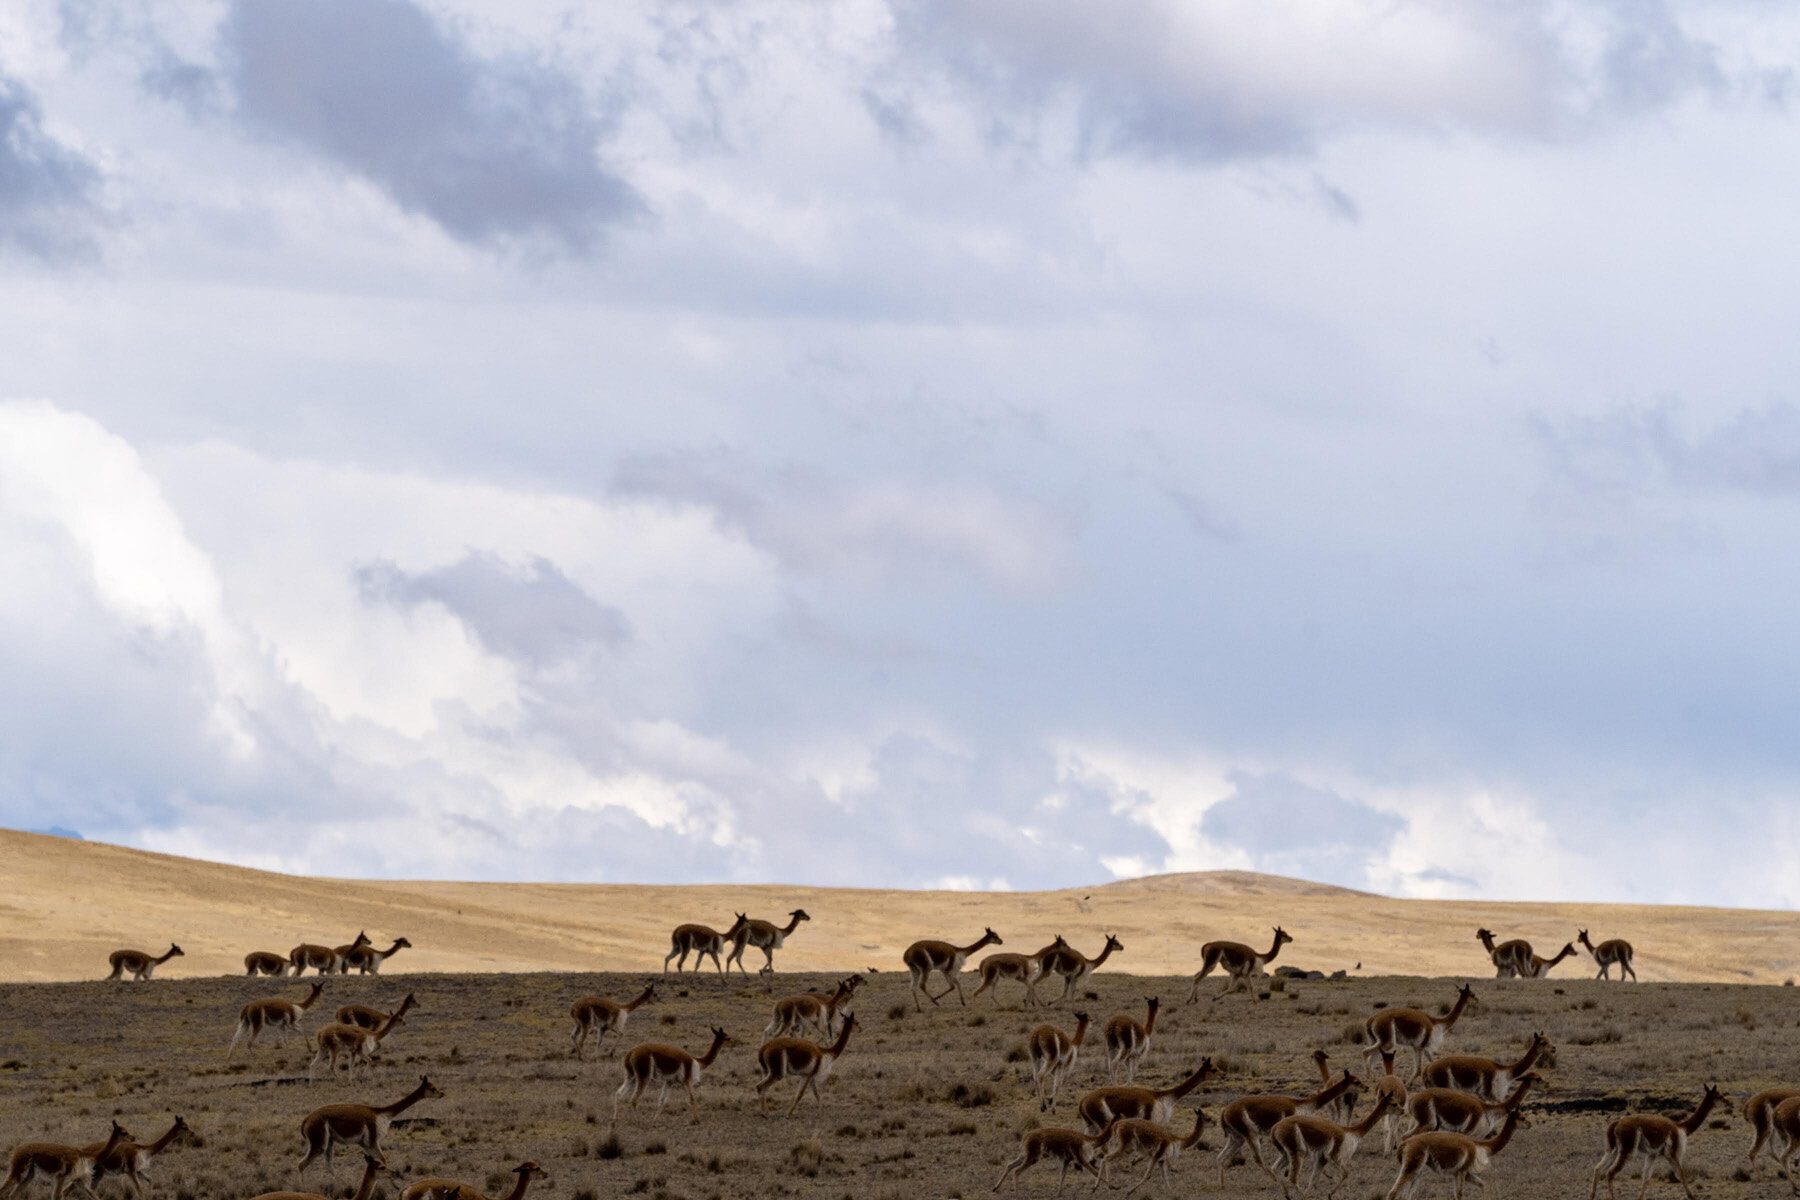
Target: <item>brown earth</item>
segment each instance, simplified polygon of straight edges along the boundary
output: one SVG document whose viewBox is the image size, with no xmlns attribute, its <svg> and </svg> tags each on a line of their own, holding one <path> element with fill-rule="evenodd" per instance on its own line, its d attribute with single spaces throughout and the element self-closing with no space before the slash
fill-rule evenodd
<svg viewBox="0 0 1800 1200">
<path fill-rule="evenodd" d="M 1062 891 L 989 893 L 870 890 L 769 885 L 689 886 L 350 881 L 291 876 L 54 837 L 0 830 L 0 981 L 76 980 L 104 975 L 109 951 L 128 946 L 159 954 L 174 940 L 186 953 L 158 970 L 158 979 L 236 973 L 250 949 L 285 952 L 300 940 L 344 943 L 363 928 L 378 942 L 404 935 L 415 945 L 385 966 L 384 973 L 643 969 L 660 968 L 673 924 L 693 920 L 724 928 L 735 910 L 773 919 L 798 906 L 812 914 L 777 958 L 784 970 L 832 971 L 895 966 L 903 946 L 922 936 L 972 941 L 990 924 L 1015 948 L 1034 949 L 1059 932 L 1092 954 L 1109 931 L 1127 947 L 1110 966 L 1150 975 L 1195 970 L 1201 943 L 1221 937 L 1263 944 L 1277 922 L 1296 937 L 1279 961 L 1332 972 L 1433 975 L 1492 974 L 1472 933 L 1484 924 L 1503 937 L 1523 936 L 1549 955 L 1585 926 L 1596 940 L 1623 936 L 1636 943 L 1638 975 L 1645 981 L 1778 983 L 1800 973 L 1800 918 L 1790 912 L 1594 904 L 1400 900 L 1242 871 L 1165 875 Z M 1591 975 L 1586 955 L 1558 966 L 1557 977 Z"/>
<path fill-rule="evenodd" d="M 294 980 L 207 979 L 0 985 L 0 1148 L 29 1139 L 100 1140 L 114 1117 L 145 1139 L 182 1113 L 203 1144 L 173 1149 L 151 1169 L 155 1200 L 235 1200 L 286 1187 L 346 1196 L 361 1167 L 355 1151 L 339 1156 L 334 1187 L 320 1169 L 298 1178 L 301 1117 L 323 1103 L 397 1099 L 426 1072 L 445 1094 L 410 1111 L 385 1139 L 395 1178 L 380 1194 L 428 1174 L 460 1178 L 496 1197 L 507 1192 L 510 1166 L 530 1157 L 552 1175 L 533 1195 L 568 1200 L 637 1195 L 652 1200 L 794 1197 L 804 1200 L 884 1200 L 985 1195 L 1032 1125 L 1073 1123 L 1071 1097 L 1040 1119 L 1018 1053 L 1027 1027 L 1040 1019 L 1070 1025 L 1069 1012 L 946 1006 L 915 1013 L 903 975 L 882 971 L 855 1003 L 863 1024 L 816 1104 L 809 1099 L 793 1117 L 756 1115 L 754 1055 L 773 997 L 761 981 L 692 976 L 666 983 L 663 997 L 633 1015 L 625 1041 L 663 1040 L 700 1050 L 713 1024 L 735 1037 L 701 1087 L 703 1124 L 693 1126 L 676 1098 L 665 1113 L 625 1110 L 611 1140 L 611 1101 L 621 1073 L 615 1045 L 604 1060 L 579 1065 L 568 1056 L 569 1002 L 589 990 L 621 997 L 639 988 L 645 975 L 487 974 L 328 979 L 327 1001 L 392 1004 L 412 988 L 421 1004 L 357 1081 L 304 1081 L 308 1053 L 299 1042 L 223 1058 L 239 1006 L 254 996 L 304 994 Z M 1545 1086 L 1527 1105 L 1530 1123 L 1490 1167 L 1490 1196 L 1584 1198 L 1608 1121 L 1624 1110 L 1682 1110 L 1714 1079 L 1738 1102 L 1757 1088 L 1800 1080 L 1791 1052 L 1800 994 L 1790 988 L 1711 984 L 1604 984 L 1584 979 L 1474 982 L 1481 1001 L 1456 1028 L 1446 1049 L 1512 1058 L 1534 1029 L 1557 1045 Z M 1255 1090 L 1302 1093 L 1317 1085 L 1308 1053 L 1323 1046 L 1337 1065 L 1360 1068 L 1350 1039 L 1377 1005 L 1444 1006 L 1455 986 L 1445 979 L 1356 978 L 1330 982 L 1286 982 L 1266 997 L 1167 1006 L 1140 1081 L 1164 1085 L 1210 1054 L 1224 1072 L 1190 1099 L 1214 1117 L 1229 1098 Z M 1733 1103 L 1693 1138 L 1688 1170 L 1703 1198 L 1787 1195 L 1766 1159 L 1752 1180 L 1739 1176 L 1750 1136 Z M 1099 972 L 1077 1002 L 1097 1017 L 1140 1009 L 1145 994 L 1180 1000 L 1188 981 Z M 1218 1193 L 1214 1155 L 1199 1151 L 1174 1167 L 1175 1192 L 1275 1198 L 1280 1192 L 1252 1166 L 1238 1167 Z M 1339 1196 L 1362 1200 L 1382 1194 L 1395 1176 L 1377 1135 L 1364 1145 Z M 1049 1197 L 1055 1172 L 1040 1167 L 1022 1177 L 1023 1195 Z M 1077 1064 L 1072 1093 L 1102 1080 L 1095 1053 Z M 773 984 L 784 993 L 826 978 L 783 975 Z M 1679 1196 L 1675 1183 L 1659 1182 L 1652 1196 Z M 124 1194 L 116 1181 L 101 1185 L 108 1200 Z M 784 1082 L 773 1094 L 785 1105 L 794 1089 Z M 1432 1180 L 1421 1195 L 1447 1194 Z M 1145 1195 L 1171 1196 L 1159 1181 Z"/>
</svg>

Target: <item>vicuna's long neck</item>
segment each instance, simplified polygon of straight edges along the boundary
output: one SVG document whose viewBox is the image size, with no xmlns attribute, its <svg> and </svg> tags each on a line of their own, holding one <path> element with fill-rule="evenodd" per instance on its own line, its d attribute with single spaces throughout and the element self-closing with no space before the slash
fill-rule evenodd
<svg viewBox="0 0 1800 1200">
<path fill-rule="evenodd" d="M 422 1080 L 420 1084 L 410 1093 L 392 1104 L 374 1110 L 389 1115 L 396 1115 L 419 1102 L 427 1095 L 427 1081 Z"/>
<path fill-rule="evenodd" d="M 181 1122 L 177 1119 L 165 1133 L 144 1148 L 146 1152 L 153 1155 L 161 1153 L 174 1139 L 179 1133 L 183 1127 Z"/>
<path fill-rule="evenodd" d="M 826 1051 L 827 1055 L 834 1058 L 840 1055 L 846 1047 L 852 1031 L 855 1026 L 854 1022 L 847 1019 L 834 1043 Z"/>
<path fill-rule="evenodd" d="M 1566 944 L 1564 948 L 1557 953 L 1554 957 L 1545 961 L 1544 966 L 1546 970 L 1575 953 L 1571 945 Z"/>
<path fill-rule="evenodd" d="M 990 944 L 996 940 L 990 932 L 984 932 L 983 936 L 970 946 L 959 949 L 961 953 L 966 956 L 972 954 Z"/>
<path fill-rule="evenodd" d="M 801 920 L 797 913 L 791 914 L 789 923 L 779 931 L 784 938 L 794 932 Z"/>
<path fill-rule="evenodd" d="M 379 1163 L 371 1158 L 365 1167 L 365 1173 L 352 1200 L 368 1200 L 380 1167 Z"/>
<path fill-rule="evenodd" d="M 126 1140 L 129 1135 L 115 1122 L 99 1158 L 103 1160 L 110 1156 L 120 1143 Z"/>
<path fill-rule="evenodd" d="M 1281 948 L 1283 941 L 1278 931 L 1273 937 L 1270 950 L 1262 957 L 1265 962 L 1274 960 L 1277 956 Z"/>
<path fill-rule="evenodd" d="M 1147 1036 L 1153 1034 L 1159 1009 L 1159 1005 L 1155 1003 L 1150 1003 L 1147 1007 L 1147 1016 L 1145 1024 L 1145 1032 Z"/>
<path fill-rule="evenodd" d="M 639 995 L 622 1006 L 623 1010 L 628 1012 L 633 1011 L 647 1002 L 651 997 L 653 990 L 652 986 L 647 985 Z"/>
<path fill-rule="evenodd" d="M 1483 1146 L 1491 1154 L 1496 1154 L 1503 1149 L 1511 1138 L 1520 1120 L 1519 1110 L 1515 1108 L 1509 1112 L 1499 1130 L 1490 1138 L 1477 1144 Z"/>
<path fill-rule="evenodd" d="M 1586 931 L 1580 931 L 1578 934 L 1578 942 L 1591 953 L 1597 953 L 1594 945 L 1591 941 Z"/>
<path fill-rule="evenodd" d="M 528 1171 L 519 1171 L 514 1187 L 505 1200 L 522 1200 L 529 1186 L 532 1176 Z"/>
<path fill-rule="evenodd" d="M 1184 1149 L 1190 1149 L 1199 1144 L 1205 1125 L 1206 1119 L 1203 1111 L 1197 1108 L 1194 1113 L 1195 1121 L 1193 1130 L 1181 1143 Z"/>
<path fill-rule="evenodd" d="M 1115 948 L 1115 943 L 1109 939 L 1104 945 L 1102 951 L 1088 963 L 1089 969 L 1096 968 L 1105 962 Z"/>
<path fill-rule="evenodd" d="M 1090 1019 L 1084 1016 L 1079 1019 L 1071 1040 L 1072 1046 L 1081 1047 L 1090 1024 Z"/>
<path fill-rule="evenodd" d="M 1455 1024 L 1459 1019 L 1472 996 L 1470 992 L 1465 991 L 1460 992 L 1449 1013 L 1440 1022 L 1447 1032 L 1452 1029 Z"/>
<path fill-rule="evenodd" d="M 1352 1078 L 1347 1070 L 1314 1095 L 1309 1101 L 1315 1110 L 1329 1105 L 1346 1092 L 1352 1085 Z"/>
<path fill-rule="evenodd" d="M 1509 1069 L 1515 1077 L 1520 1073 L 1529 1069 L 1537 1060 L 1543 1048 L 1540 1040 L 1534 1037 L 1521 1058 L 1511 1065 Z"/>
<path fill-rule="evenodd" d="M 1376 1125 L 1392 1103 L 1392 1095 L 1384 1091 L 1377 1098 L 1375 1105 L 1362 1121 L 1347 1128 L 1359 1137 L 1366 1136 L 1371 1129 Z"/>
<path fill-rule="evenodd" d="M 700 1066 L 709 1067 L 716 1059 L 725 1041 L 725 1035 L 721 1032 L 714 1032 L 713 1041 L 705 1053 L 698 1060 Z"/>
<path fill-rule="evenodd" d="M 403 1019 L 402 1014 L 397 1011 L 388 1017 L 372 1034 L 377 1042 L 382 1041 Z"/>
<path fill-rule="evenodd" d="M 172 944 L 171 948 L 163 955 L 153 960 L 159 964 L 167 961 L 173 957 L 178 953 L 178 947 Z"/>
<path fill-rule="evenodd" d="M 322 993 L 322 985 L 315 984 L 307 998 L 297 1003 L 297 1007 L 303 1010 L 309 1010 L 316 1002 Z"/>
<path fill-rule="evenodd" d="M 1189 1077 L 1170 1088 L 1157 1091 L 1157 1096 L 1179 1100 L 1191 1092 L 1212 1072 L 1213 1066 L 1211 1058 L 1206 1058 Z"/>
<path fill-rule="evenodd" d="M 371 949 L 371 952 L 384 959 L 398 952 L 402 947 L 400 941 L 396 940 L 386 951 L 375 951 Z"/>
<path fill-rule="evenodd" d="M 1535 1076 L 1529 1074 L 1524 1078 L 1519 1080 L 1511 1093 L 1504 1101 L 1506 1108 L 1510 1111 L 1516 1111 L 1522 1104 L 1525 1097 L 1531 1089 L 1536 1080 Z"/>
<path fill-rule="evenodd" d="M 1680 1122 L 1681 1127 L 1687 1132 L 1691 1134 L 1697 1131 L 1705 1121 L 1718 1099 L 1718 1094 L 1709 1089 L 1694 1112 Z"/>
<path fill-rule="evenodd" d="M 1486 951 L 1491 955 L 1495 952 L 1496 947 L 1494 937 L 1491 932 L 1484 930 L 1478 932 L 1477 936 Z"/>
</svg>

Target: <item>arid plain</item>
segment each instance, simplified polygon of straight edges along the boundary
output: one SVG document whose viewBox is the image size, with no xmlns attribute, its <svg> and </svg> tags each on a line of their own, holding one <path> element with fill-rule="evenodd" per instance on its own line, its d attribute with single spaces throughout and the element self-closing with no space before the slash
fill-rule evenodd
<svg viewBox="0 0 1800 1200">
<path fill-rule="evenodd" d="M 1259 1090 L 1301 1095 L 1316 1086 L 1313 1049 L 1355 1070 L 1362 1019 L 1383 1006 L 1444 1010 L 1465 978 L 1479 997 L 1443 1049 L 1513 1059 L 1535 1030 L 1556 1046 L 1523 1128 L 1487 1172 L 1491 1195 L 1585 1197 L 1608 1119 L 1628 1111 L 1682 1113 L 1715 1081 L 1734 1099 L 1697 1133 L 1687 1161 L 1701 1196 L 1788 1195 L 1766 1158 L 1752 1176 L 1742 1169 L 1751 1134 L 1736 1110 L 1753 1090 L 1800 1081 L 1800 990 L 1778 985 L 1796 955 L 1790 914 L 1636 908 L 1400 902 L 1287 881 L 1238 876 L 1165 877 L 1082 892 L 1012 896 L 750 888 L 611 888 L 339 883 L 247 872 L 100 846 L 10 834 L 0 837 L 7 977 L 65 980 L 0 984 L 0 1140 L 100 1141 L 114 1117 L 145 1140 L 182 1114 L 200 1143 L 175 1146 L 151 1170 L 153 1194 L 166 1200 L 241 1198 L 286 1187 L 349 1195 L 360 1158 L 341 1153 L 334 1182 L 317 1169 L 299 1178 L 301 1117 L 326 1102 L 396 1100 L 427 1074 L 445 1094 L 406 1113 L 387 1136 L 389 1198 L 408 1180 L 444 1174 L 504 1196 L 520 1159 L 536 1159 L 551 1176 L 531 1194 L 572 1199 L 633 1194 L 663 1200 L 776 1195 L 831 1200 L 984 1194 L 1016 1152 L 1023 1130 L 1074 1122 L 1073 1097 L 1104 1080 L 1095 1044 L 1087 1047 L 1056 1114 L 1039 1115 L 1021 1052 L 1026 1030 L 1041 1019 L 1072 1027 L 1071 1011 L 1140 1013 L 1149 994 L 1166 1003 L 1140 1082 L 1168 1085 L 1209 1055 L 1221 1070 L 1186 1100 L 1214 1117 L 1230 1098 Z M 241 1005 L 260 996 L 304 997 L 307 983 L 241 976 L 244 951 L 352 936 L 363 927 L 379 942 L 400 934 L 414 942 L 375 977 L 333 977 L 302 1031 L 316 1029 L 339 1003 L 390 1006 L 412 991 L 419 1003 L 356 1081 L 306 1081 L 310 1047 L 297 1040 L 224 1057 Z M 972 939 L 989 923 L 1025 952 L 1060 932 L 1091 952 L 1108 929 L 1126 946 L 1061 1009 L 1021 1011 L 1018 986 L 1003 984 L 1001 1002 L 913 1010 L 898 952 L 920 935 Z M 862 1024 L 822 1092 L 791 1117 L 757 1115 L 755 1054 L 775 997 L 836 978 L 803 968 L 822 959 L 834 969 L 874 970 L 853 1006 Z M 655 978 L 662 995 L 634 1014 L 623 1041 L 662 1040 L 700 1052 L 715 1025 L 733 1037 L 701 1086 L 702 1123 L 691 1124 L 678 1096 L 660 1116 L 649 1101 L 611 1127 L 612 1097 L 621 1077 L 617 1043 L 586 1064 L 569 1057 L 570 1002 L 589 992 L 625 999 Z M 798 905 L 813 914 L 778 957 L 777 978 L 659 975 L 669 925 L 679 918 L 726 923 L 733 908 L 771 917 Z M 1240 995 L 1183 1006 L 1200 941 L 1221 935 L 1254 938 L 1278 921 L 1296 936 L 1278 962 L 1327 971 L 1363 965 L 1344 980 L 1285 980 L 1261 995 Z M 1495 980 L 1471 934 L 1479 922 L 1553 950 L 1580 925 L 1638 942 L 1640 984 L 1602 984 L 1584 954 L 1540 980 Z M 1217 1192 L 1216 1128 L 1174 1168 L 1175 1192 L 1276 1197 L 1280 1192 L 1252 1166 L 1237 1167 Z M 187 949 L 147 984 L 104 983 L 106 950 L 124 944 L 160 951 L 172 937 Z M 1339 1196 L 1384 1195 L 1396 1170 L 1376 1135 L 1364 1145 Z M 1055 1170 L 1039 1166 L 1020 1180 L 1025 1195 L 1051 1194 Z M 1656 1182 L 1651 1194 L 1680 1195 L 1674 1182 Z"/>
</svg>

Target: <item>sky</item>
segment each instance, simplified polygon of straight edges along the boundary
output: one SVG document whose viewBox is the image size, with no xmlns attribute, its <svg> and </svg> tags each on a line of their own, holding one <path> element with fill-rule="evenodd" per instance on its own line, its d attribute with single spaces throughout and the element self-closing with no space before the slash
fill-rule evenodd
<svg viewBox="0 0 1800 1200">
<path fill-rule="evenodd" d="M 565 0 L 23 0 L 0 15 L 0 824 L 295 872 L 384 877 L 1051 888 L 1180 869 L 1266 870 L 1401 895 L 1792 906 L 1800 901 L 1800 270 L 1800 10 L 1768 0 L 960 0 L 569 2 Z"/>
</svg>

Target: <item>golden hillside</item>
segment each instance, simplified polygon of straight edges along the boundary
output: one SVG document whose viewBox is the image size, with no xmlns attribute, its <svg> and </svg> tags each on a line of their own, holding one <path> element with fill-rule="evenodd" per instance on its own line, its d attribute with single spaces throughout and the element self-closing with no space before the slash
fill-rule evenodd
<svg viewBox="0 0 1800 1200">
<path fill-rule="evenodd" d="M 1217 938 L 1262 942 L 1278 922 L 1297 938 L 1279 961 L 1315 970 L 1357 969 L 1364 974 L 1490 975 L 1473 933 L 1479 925 L 1532 940 L 1541 953 L 1551 953 L 1585 926 L 1595 939 L 1623 936 L 1635 942 L 1640 979 L 1779 983 L 1800 973 L 1800 917 L 1793 913 L 1689 907 L 1398 900 L 1322 885 L 1237 871 L 1168 875 L 1052 892 L 982 893 L 722 885 L 519 884 L 350 881 L 282 875 L 87 842 L 0 830 L 0 981 L 70 980 L 105 975 L 107 952 L 124 945 L 161 953 L 173 939 L 186 951 L 158 972 L 174 977 L 242 972 L 242 955 L 255 948 L 284 952 L 300 940 L 346 942 L 363 928 L 379 942 L 403 934 L 416 947 L 393 958 L 384 971 L 660 970 L 670 927 L 683 920 L 727 926 L 735 909 L 773 919 L 798 906 L 812 915 L 777 959 L 788 970 L 897 969 L 900 950 L 920 936 L 972 940 L 990 924 L 1014 947 L 1031 951 L 1059 932 L 1092 954 L 1108 930 L 1126 944 L 1116 967 L 1143 975 L 1193 971 L 1201 942 Z M 1593 974 L 1586 955 L 1558 966 L 1557 975 Z"/>
</svg>

